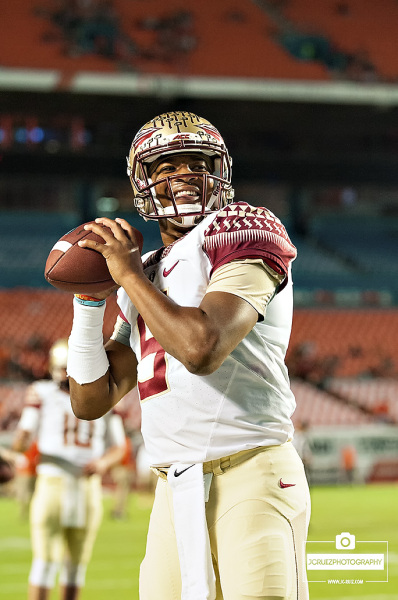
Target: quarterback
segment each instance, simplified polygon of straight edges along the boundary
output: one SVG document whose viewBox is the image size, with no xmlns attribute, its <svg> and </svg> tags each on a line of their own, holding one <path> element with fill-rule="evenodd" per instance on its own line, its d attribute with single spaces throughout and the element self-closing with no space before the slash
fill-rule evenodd
<svg viewBox="0 0 398 600">
<path fill-rule="evenodd" d="M 85 574 L 102 516 L 101 476 L 122 459 L 125 446 L 125 433 L 120 415 L 110 413 L 102 418 L 91 422 L 78 420 L 72 412 L 68 390 L 68 381 L 66 377 L 67 341 L 60 339 L 50 349 L 49 368 L 52 379 L 34 382 L 28 389 L 25 405 L 17 429 L 12 449 L 22 453 L 29 445 L 32 438 L 36 439 L 40 457 L 37 469 L 37 480 L 31 503 L 30 520 L 33 558 L 29 579 L 29 600 L 44 600 L 49 599 L 60 569 L 61 600 L 77 600 L 85 580 Z"/>
<path fill-rule="evenodd" d="M 310 511 L 309 493 L 303 466 L 291 442 L 294 434 L 291 418 L 295 405 L 284 360 L 290 334 L 293 308 L 291 265 L 297 254 L 281 221 L 266 208 L 234 201 L 229 153 L 218 130 L 207 120 L 189 112 L 179 111 L 162 114 L 143 126 L 133 140 L 127 162 L 137 210 L 144 219 L 158 220 L 164 247 L 140 257 L 133 227 L 126 220 L 101 218 L 86 227 L 103 236 L 104 244 L 82 240 L 79 245 L 99 251 L 105 258 L 118 290 L 119 314 L 111 340 L 103 347 L 102 328 L 105 298 L 112 290 L 97 298 L 74 296 L 74 322 L 69 340 L 68 370 L 73 410 L 79 418 L 91 420 L 106 414 L 134 385 L 138 388 L 142 411 L 142 435 L 158 481 L 148 534 L 146 552 L 140 571 L 140 600 L 307 600 L 308 594 L 305 566 L 305 547 Z"/>
</svg>

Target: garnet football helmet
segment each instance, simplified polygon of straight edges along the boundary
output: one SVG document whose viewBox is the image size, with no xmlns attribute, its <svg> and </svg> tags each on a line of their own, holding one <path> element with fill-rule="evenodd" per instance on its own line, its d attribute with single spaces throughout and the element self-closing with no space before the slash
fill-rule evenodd
<svg viewBox="0 0 398 600">
<path fill-rule="evenodd" d="M 230 203 L 235 195 L 231 183 L 231 173 L 232 161 L 220 133 L 209 121 L 185 110 L 165 113 L 151 120 L 140 129 L 133 140 L 127 162 L 127 170 L 134 192 L 134 203 L 138 212 L 145 220 L 167 218 L 180 226 L 191 227 L 197 222 L 196 217 L 211 213 Z M 177 205 L 170 181 L 179 176 L 168 175 L 155 183 L 150 178 L 149 167 L 156 159 L 177 153 L 188 153 L 203 154 L 210 158 L 214 166 L 212 174 L 204 173 L 196 175 L 204 179 L 201 200 L 194 204 Z M 167 180 L 172 205 L 164 208 L 156 196 L 156 185 Z M 207 184 L 210 179 L 213 183 L 213 190 L 208 198 Z M 178 223 L 172 219 L 182 217 Z"/>
</svg>

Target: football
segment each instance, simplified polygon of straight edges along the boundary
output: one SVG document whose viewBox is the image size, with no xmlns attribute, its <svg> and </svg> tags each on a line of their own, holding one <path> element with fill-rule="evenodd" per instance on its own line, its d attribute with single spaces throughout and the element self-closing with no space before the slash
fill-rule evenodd
<svg viewBox="0 0 398 600">
<path fill-rule="evenodd" d="M 106 261 L 100 253 L 88 248 L 83 248 L 78 245 L 79 240 L 87 239 L 103 243 L 103 238 L 91 231 L 85 230 L 83 226 L 89 223 L 83 223 L 59 239 L 49 253 L 45 267 L 45 279 L 53 286 L 61 290 L 91 295 L 95 297 L 95 293 L 108 289 L 115 284 L 109 272 Z M 135 229 L 135 233 L 141 253 L 143 244 L 143 235 Z"/>
</svg>

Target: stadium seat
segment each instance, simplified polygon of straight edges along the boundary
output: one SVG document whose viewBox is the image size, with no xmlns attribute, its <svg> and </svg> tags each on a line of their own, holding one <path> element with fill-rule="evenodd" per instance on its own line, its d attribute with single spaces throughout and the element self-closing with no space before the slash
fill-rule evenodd
<svg viewBox="0 0 398 600">
<path fill-rule="evenodd" d="M 41 378 L 47 374 L 47 353 L 53 342 L 58 339 L 69 336 L 72 324 L 72 294 L 60 292 L 52 289 L 47 291 L 37 289 L 21 288 L 0 291 L 0 312 L 8 317 L 3 320 L 0 339 L 0 372 L 6 377 L 13 375 L 19 378 L 25 376 L 29 379 Z M 118 310 L 114 294 L 108 300 L 104 323 L 104 336 L 105 340 L 110 337 Z"/>
<path fill-rule="evenodd" d="M 294 423 L 305 423 L 309 426 L 338 425 L 357 425 L 372 422 L 372 418 L 354 407 L 346 405 L 342 402 L 336 399 L 326 391 L 320 390 L 308 383 L 293 379 L 291 383 L 292 390 L 296 399 L 297 407 L 293 415 L 293 419 Z"/>
<path fill-rule="evenodd" d="M 316 347 L 317 360 L 322 361 L 331 357 L 336 357 L 336 364 L 332 375 L 336 377 L 371 376 L 391 376 L 398 372 L 398 365 L 396 355 L 396 333 L 398 325 L 398 313 L 394 309 L 376 310 L 312 309 L 301 309 L 294 312 L 292 333 L 287 358 L 288 363 L 294 349 L 310 340 Z"/>
<path fill-rule="evenodd" d="M 188 10 L 192 19 L 192 29 L 185 43 L 181 39 L 181 48 L 171 52 L 169 58 L 162 56 L 167 48 L 155 26 L 152 30 L 139 27 L 140 22 L 151 20 L 155 23 L 187 10 L 187 4 L 182 0 L 170 0 L 166 5 L 158 0 L 132 3 L 128 0 L 114 0 L 113 5 L 117 11 L 122 34 L 118 41 L 119 45 L 131 46 L 130 50 L 125 50 L 116 61 L 100 55 L 81 53 L 76 57 L 65 51 L 65 43 L 57 28 L 43 12 L 55 9 L 50 1 L 44 2 L 39 11 L 35 0 L 16 0 L 4 7 L 0 24 L 0 44 L 3 66 L 9 67 L 59 70 L 65 75 L 59 84 L 65 86 L 77 71 L 114 73 L 120 70 L 151 74 L 164 74 L 190 76 L 243 77 L 301 80 L 326 80 L 330 78 L 326 68 L 319 63 L 298 61 L 274 40 L 274 25 L 265 12 L 249 0 L 219 0 L 215 2 L 207 1 L 190 5 Z M 171 30 L 170 41 L 175 47 L 178 35 Z"/>
<path fill-rule="evenodd" d="M 377 73 L 388 80 L 395 80 L 398 76 L 398 60 L 395 52 L 396 28 L 398 17 L 398 4 L 393 0 L 385 0 L 382 5 L 371 0 L 347 0 L 343 3 L 339 3 L 334 0 L 289 0 L 284 9 L 284 15 L 303 30 L 315 31 L 326 35 L 335 46 L 346 53 L 369 59 L 376 69 Z"/>
</svg>

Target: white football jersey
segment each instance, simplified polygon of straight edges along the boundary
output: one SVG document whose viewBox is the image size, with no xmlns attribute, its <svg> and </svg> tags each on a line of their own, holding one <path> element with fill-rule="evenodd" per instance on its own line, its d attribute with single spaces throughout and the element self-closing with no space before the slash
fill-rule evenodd
<svg viewBox="0 0 398 600">
<path fill-rule="evenodd" d="M 43 380 L 34 383 L 30 386 L 26 402 L 18 427 L 23 430 L 29 431 L 36 436 L 39 451 L 43 461 L 38 465 L 37 470 L 38 474 L 62 475 L 66 470 L 74 475 L 79 476 L 84 466 L 91 461 L 102 456 L 108 446 L 125 444 L 125 438 L 123 426 L 120 416 L 112 413 L 93 421 L 86 421 L 77 419 L 72 410 L 69 394 L 62 390 L 54 381 Z"/>
<path fill-rule="evenodd" d="M 118 302 L 122 313 L 131 326 L 130 344 L 138 360 L 138 386 L 142 410 L 142 435 L 153 466 L 169 465 L 175 462 L 198 463 L 223 457 L 252 447 L 282 444 L 293 437 L 293 428 L 291 418 L 295 405 L 284 360 L 290 335 L 293 309 L 290 263 L 296 257 L 296 251 L 280 221 L 270 211 L 243 203 L 234 203 L 207 217 L 191 231 L 168 247 L 143 257 L 145 273 L 153 284 L 181 306 L 199 306 L 205 294 L 213 271 L 222 265 L 234 260 L 260 257 L 276 271 L 287 276 L 267 308 L 264 320 L 259 320 L 252 330 L 214 373 L 204 376 L 192 375 L 179 361 L 165 351 L 152 335 L 124 290 L 119 289 Z"/>
</svg>

